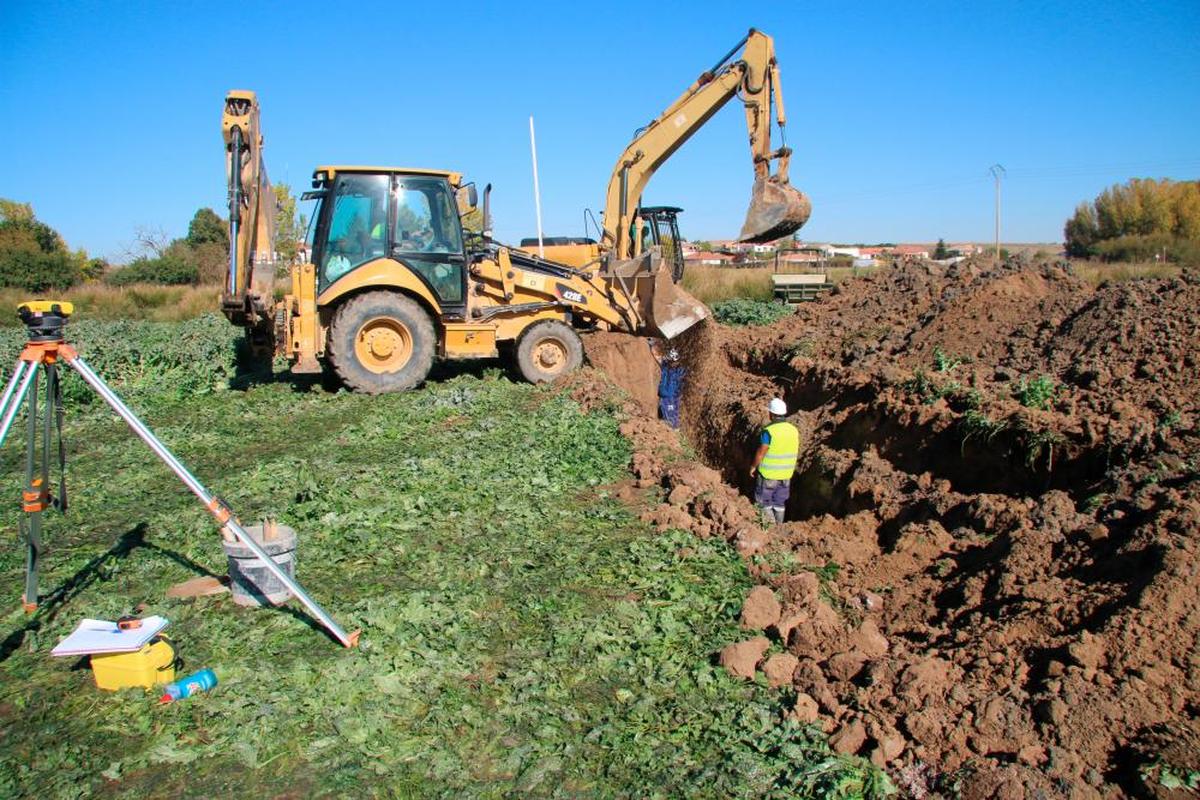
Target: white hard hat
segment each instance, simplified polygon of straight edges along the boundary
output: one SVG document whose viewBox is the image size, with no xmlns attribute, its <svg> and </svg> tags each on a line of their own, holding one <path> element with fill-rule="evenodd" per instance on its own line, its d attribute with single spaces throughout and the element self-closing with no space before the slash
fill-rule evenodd
<svg viewBox="0 0 1200 800">
<path fill-rule="evenodd" d="M 769 411 L 772 415 L 783 416 L 787 415 L 787 408 L 785 402 L 779 398 L 773 398 L 769 404 Z"/>
</svg>

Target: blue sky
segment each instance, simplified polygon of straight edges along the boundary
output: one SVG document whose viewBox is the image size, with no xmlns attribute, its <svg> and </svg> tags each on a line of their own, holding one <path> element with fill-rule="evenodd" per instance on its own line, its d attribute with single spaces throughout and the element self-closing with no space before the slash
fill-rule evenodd
<svg viewBox="0 0 1200 800">
<path fill-rule="evenodd" d="M 497 236 L 510 242 L 535 231 L 527 116 L 536 117 L 544 226 L 547 235 L 581 235 L 584 208 L 598 209 L 614 162 L 636 128 L 650 120 L 754 25 L 775 37 L 788 115 L 787 142 L 793 147 L 792 182 L 812 196 L 814 210 L 805 238 L 844 241 L 991 240 L 993 219 L 992 163 L 1005 165 L 1003 237 L 1008 241 L 1055 241 L 1076 204 L 1129 177 L 1197 178 L 1200 167 L 1200 2 L 882 3 L 808 2 L 744 3 L 319 3 L 257 4 L 3 2 L 0 6 L 0 153 L 0 196 L 27 202 L 73 246 L 116 257 L 141 225 L 181 235 L 197 207 L 223 208 L 226 194 L 219 126 L 223 95 L 233 87 L 259 92 L 271 178 L 302 190 L 319 163 L 397 164 L 461 170 L 481 185 L 491 181 Z M 682 205 L 684 235 L 694 239 L 735 236 L 749 198 L 751 171 L 743 114 L 735 99 L 669 161 L 648 186 L 645 203 Z"/>
</svg>

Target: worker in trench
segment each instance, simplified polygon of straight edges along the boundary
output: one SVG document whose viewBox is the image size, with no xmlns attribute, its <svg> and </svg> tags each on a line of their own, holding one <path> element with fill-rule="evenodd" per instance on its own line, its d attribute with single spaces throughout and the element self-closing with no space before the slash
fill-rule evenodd
<svg viewBox="0 0 1200 800">
<path fill-rule="evenodd" d="M 677 349 L 671 348 L 660 363 L 661 370 L 658 391 L 660 416 L 674 429 L 678 429 L 680 424 L 680 400 L 686 368 L 680 364 L 679 353 Z"/>
<path fill-rule="evenodd" d="M 785 402 L 779 398 L 772 398 L 768 407 L 771 422 L 764 428 L 750 471 L 751 477 L 756 477 L 755 502 L 762 510 L 764 517 L 768 523 L 784 523 L 785 508 L 790 491 L 790 484 L 798 460 L 800 437 L 797 427 L 786 420 L 787 410 Z"/>
</svg>

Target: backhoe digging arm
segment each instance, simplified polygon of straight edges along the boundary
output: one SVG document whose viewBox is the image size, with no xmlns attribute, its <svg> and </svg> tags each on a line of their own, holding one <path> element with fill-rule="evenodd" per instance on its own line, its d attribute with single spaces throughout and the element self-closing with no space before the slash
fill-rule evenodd
<svg viewBox="0 0 1200 800">
<path fill-rule="evenodd" d="M 227 94 L 222 122 L 222 133 L 225 145 L 229 200 L 229 227 L 230 249 L 228 273 L 221 308 L 232 322 L 269 335 L 272 325 L 275 236 L 275 203 L 262 154 L 263 142 L 260 126 L 259 106 L 254 91 L 233 90 Z"/>
<path fill-rule="evenodd" d="M 744 241 L 769 241 L 797 231 L 807 220 L 812 208 L 807 198 L 788 184 L 788 163 L 791 151 L 785 146 L 771 150 L 772 104 L 775 110 L 775 120 L 782 132 L 786 123 L 778 70 L 771 37 L 753 29 L 711 70 L 704 73 L 654 121 L 640 131 L 618 159 L 610 180 L 605 204 L 603 244 L 614 251 L 617 258 L 628 259 L 637 255 L 631 231 L 640 198 L 654 172 L 720 109 L 736 95 L 741 94 L 744 103 L 755 178 L 751 207 L 740 237 Z M 777 161 L 776 173 L 771 174 L 771 161 Z M 738 60 L 732 60 L 741 48 L 743 53 Z"/>
</svg>

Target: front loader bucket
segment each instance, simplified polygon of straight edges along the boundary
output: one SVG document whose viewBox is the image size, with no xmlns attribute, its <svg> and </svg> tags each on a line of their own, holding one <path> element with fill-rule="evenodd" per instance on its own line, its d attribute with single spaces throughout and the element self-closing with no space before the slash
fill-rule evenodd
<svg viewBox="0 0 1200 800">
<path fill-rule="evenodd" d="M 635 315 L 626 319 L 632 333 L 645 336 L 656 336 L 669 339 L 679 335 L 708 316 L 706 307 L 673 281 L 670 267 L 662 260 L 660 248 L 656 246 L 636 258 L 627 260 L 609 259 L 600 275 L 627 299 Z"/>
<path fill-rule="evenodd" d="M 750 206 L 738 240 L 747 243 L 766 243 L 790 235 L 806 223 L 811 213 L 811 203 L 807 196 L 786 182 L 780 182 L 773 178 L 758 178 L 754 183 Z"/>
<path fill-rule="evenodd" d="M 671 271 L 664 265 L 655 271 L 651 298 L 644 316 L 647 324 L 656 334 L 669 340 L 682 333 L 708 316 L 707 308 L 672 280 Z"/>
</svg>

